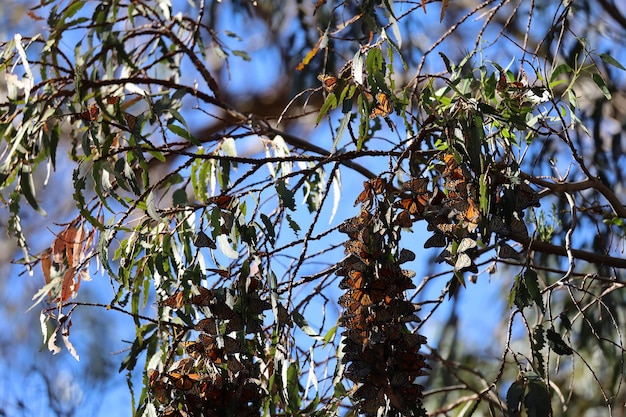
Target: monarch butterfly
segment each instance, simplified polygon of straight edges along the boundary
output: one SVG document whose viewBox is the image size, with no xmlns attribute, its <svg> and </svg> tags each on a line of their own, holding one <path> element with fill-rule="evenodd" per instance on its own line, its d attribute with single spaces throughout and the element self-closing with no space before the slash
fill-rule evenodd
<svg viewBox="0 0 626 417">
<path fill-rule="evenodd" d="M 360 260 L 367 265 L 371 264 L 372 260 L 372 255 L 367 248 L 363 242 L 359 241 L 349 241 L 345 243 L 345 253 L 350 254 L 356 256 Z"/>
<path fill-rule="evenodd" d="M 458 228 L 458 225 L 450 223 L 444 222 L 440 222 L 435 224 L 436 228 L 437 229 L 441 232 L 448 234 L 454 234 L 455 230 L 459 229 Z"/>
<path fill-rule="evenodd" d="M 135 129 L 136 124 L 137 120 L 137 117 L 127 112 L 123 112 L 123 116 L 130 131 L 134 131 Z"/>
<path fill-rule="evenodd" d="M 70 113 L 72 123 L 79 120 L 88 121 L 95 121 L 98 117 L 100 111 L 96 104 L 91 104 L 87 110 L 79 113 Z"/>
<path fill-rule="evenodd" d="M 173 295 L 169 297 L 165 300 L 161 302 L 161 305 L 170 307 L 174 309 L 180 309 L 184 304 L 184 299 L 183 301 L 184 294 L 182 291 L 178 291 Z"/>
<path fill-rule="evenodd" d="M 222 195 L 218 196 L 212 197 L 208 199 L 208 203 L 212 203 L 217 205 L 220 209 L 226 210 L 230 209 L 231 205 L 234 201 L 234 197 L 226 195 Z"/>
<path fill-rule="evenodd" d="M 400 350 L 395 352 L 395 360 L 397 368 L 402 372 L 409 374 L 414 377 L 428 374 L 426 370 L 428 366 L 425 362 L 425 358 L 414 349 L 410 349 L 406 350 Z"/>
<path fill-rule="evenodd" d="M 193 243 L 197 248 L 207 247 L 213 249 L 217 248 L 215 243 L 205 232 L 201 231 L 200 231 L 195 235 Z"/>
<path fill-rule="evenodd" d="M 500 74 L 498 82 L 496 86 L 497 91 L 501 93 L 507 90 L 512 87 L 513 88 L 520 90 L 528 86 L 528 80 L 525 71 L 521 68 L 520 74 L 517 81 L 509 82 L 507 74 L 503 71 L 500 71 Z"/>
<path fill-rule="evenodd" d="M 362 272 L 366 271 L 368 269 L 368 265 L 354 255 L 350 255 L 339 263 L 340 270 L 349 270 L 353 269 Z"/>
<path fill-rule="evenodd" d="M 398 264 L 403 264 L 401 263 L 409 262 L 415 260 L 416 256 L 415 253 L 405 248 L 402 248 L 398 257 Z"/>
<path fill-rule="evenodd" d="M 511 246 L 505 243 L 501 243 L 499 246 L 498 253 L 498 257 L 505 259 L 513 259 L 518 260 L 521 258 L 521 254 Z"/>
<path fill-rule="evenodd" d="M 153 394 L 160 403 L 164 404 L 168 403 L 171 399 L 171 386 L 164 381 L 158 380 L 151 388 Z"/>
<path fill-rule="evenodd" d="M 172 382 L 177 389 L 184 391 L 189 391 L 193 388 L 194 384 L 202 379 L 202 375 L 195 373 L 187 374 L 183 374 L 179 372 L 174 371 L 167 374 L 167 376 Z"/>
<path fill-rule="evenodd" d="M 407 211 L 414 216 L 421 216 L 429 200 L 429 196 L 426 194 L 422 194 L 417 196 L 405 197 L 393 204 L 396 206 L 403 209 Z"/>
<path fill-rule="evenodd" d="M 527 184 L 522 182 L 518 186 L 515 191 L 515 210 L 520 211 L 532 206 L 533 207 L 539 207 L 540 203 L 538 193 Z"/>
<path fill-rule="evenodd" d="M 477 241 L 468 237 L 464 237 L 460 242 L 458 246 L 457 251 L 459 253 L 465 252 L 469 250 L 477 247 Z"/>
<path fill-rule="evenodd" d="M 369 375 L 372 370 L 373 366 L 371 362 L 359 361 L 353 361 L 347 368 L 345 372 L 345 376 L 351 380 L 356 381 L 362 381 Z"/>
<path fill-rule="evenodd" d="M 373 119 L 377 117 L 385 117 L 389 115 L 393 109 L 392 104 L 388 97 L 385 93 L 381 92 L 376 95 L 376 102 L 370 114 L 370 118 Z"/>
<path fill-rule="evenodd" d="M 339 288 L 342 289 L 361 288 L 364 282 L 363 276 L 362 272 L 356 270 L 352 270 L 347 273 L 347 275 L 339 284 Z"/>
<path fill-rule="evenodd" d="M 428 192 L 427 187 L 430 181 L 428 178 L 412 178 L 402 184 L 402 191 L 410 191 L 417 194 L 420 194 Z"/>
<path fill-rule="evenodd" d="M 263 397 L 261 390 L 256 382 L 251 382 L 247 381 L 240 392 L 239 399 L 241 401 L 245 404 L 259 400 Z"/>
<path fill-rule="evenodd" d="M 188 355 L 192 358 L 197 359 L 205 354 L 205 345 L 201 342 L 183 341 L 179 343 L 185 350 Z"/>
<path fill-rule="evenodd" d="M 413 349 L 417 347 L 419 350 L 419 346 L 427 343 L 427 338 L 421 334 L 415 333 L 403 333 L 401 341 L 398 343 L 398 347 L 404 349 Z"/>
<path fill-rule="evenodd" d="M 419 318 L 413 314 L 415 310 L 413 303 L 405 300 L 400 300 L 396 299 L 393 303 L 388 306 L 384 309 L 379 309 L 377 316 L 386 316 L 390 317 L 385 321 L 392 321 L 396 322 L 403 323 L 411 321 L 419 321 Z M 383 317 L 379 318 L 379 322 L 382 322 L 381 318 Z"/>
<path fill-rule="evenodd" d="M 360 203 L 364 203 L 371 202 L 374 196 L 383 193 L 387 187 L 387 181 L 381 178 L 374 178 L 363 183 L 364 189 L 359 195 L 356 200 L 354 204 L 355 206 Z"/>
<path fill-rule="evenodd" d="M 503 237 L 508 237 L 511 233 L 511 229 L 509 225 L 505 223 L 505 222 L 502 218 L 497 216 L 493 216 L 489 223 L 488 227 L 490 231 L 495 233 Z"/>
<path fill-rule="evenodd" d="M 454 266 L 454 271 L 463 271 L 478 272 L 477 268 L 473 261 L 469 255 L 465 253 L 459 253 Z"/>
<path fill-rule="evenodd" d="M 355 304 L 356 300 L 355 300 L 353 292 L 349 289 L 345 294 L 341 295 L 338 299 L 338 304 L 343 307 L 351 313 L 358 314 L 361 307 L 361 305 L 357 303 Z"/>
<path fill-rule="evenodd" d="M 450 211 L 447 218 L 455 220 L 459 222 L 464 222 L 477 223 L 480 216 L 478 209 L 473 200 L 469 199 L 456 199 L 449 202 L 449 207 Z"/>
<path fill-rule="evenodd" d="M 429 238 L 428 238 L 424 244 L 424 248 L 437 247 L 445 247 L 447 244 L 447 242 L 444 234 L 437 232 L 436 232 Z"/>
<path fill-rule="evenodd" d="M 525 224 L 522 220 L 514 218 L 511 222 L 510 224 L 511 232 L 517 237 L 526 238 L 530 235 L 528 235 L 528 230 Z"/>
<path fill-rule="evenodd" d="M 422 395 L 423 388 L 421 385 L 412 383 L 412 384 L 401 387 L 401 398 L 405 399 L 405 401 L 410 402 L 416 402 L 423 398 L 423 393 Z"/>
<path fill-rule="evenodd" d="M 359 232 L 367 225 L 371 218 L 370 214 L 366 209 L 362 209 L 360 215 L 349 219 L 345 221 L 340 225 L 338 229 L 340 232 L 348 234 L 350 238 L 354 239 L 358 238 Z"/>
<path fill-rule="evenodd" d="M 413 224 L 413 220 L 408 210 L 404 210 L 399 213 L 398 214 L 394 220 L 394 224 L 395 224 L 401 227 L 406 228 L 411 227 Z"/>
<path fill-rule="evenodd" d="M 325 90 L 332 93 L 335 89 L 338 83 L 338 78 L 332 75 L 322 74 L 321 74 L 317 77 L 319 81 L 321 81 L 323 86 Z"/>
<path fill-rule="evenodd" d="M 261 299 L 257 297 L 251 297 L 245 301 L 245 309 L 251 314 L 260 314 L 267 310 L 271 309 L 271 304 L 267 301 Z"/>
<path fill-rule="evenodd" d="M 215 294 L 213 290 L 210 290 L 201 286 L 197 287 L 199 294 L 194 296 L 190 299 L 190 303 L 195 305 L 202 306 L 207 306 L 211 305 L 211 300 L 215 298 Z"/>
<path fill-rule="evenodd" d="M 465 220 L 466 220 L 472 223 L 478 223 L 479 220 L 481 215 L 480 212 L 479 207 L 476 203 L 474 199 L 468 199 L 467 201 L 468 205 L 464 213 Z"/>
<path fill-rule="evenodd" d="M 416 276 L 416 272 L 415 271 L 402 269 L 401 272 L 402 276 L 405 278 L 411 279 L 415 277 Z"/>
<path fill-rule="evenodd" d="M 468 197 L 467 188 L 462 186 L 468 183 L 465 179 L 446 178 L 444 182 L 444 188 L 447 192 L 449 199 L 464 199 Z"/>
<path fill-rule="evenodd" d="M 509 84 L 508 78 L 505 72 L 504 71 L 500 71 L 499 79 L 496 86 L 496 90 L 499 92 L 502 92 L 508 88 L 508 82 Z"/>
<path fill-rule="evenodd" d="M 216 334 L 217 332 L 217 326 L 214 318 L 205 318 L 201 320 L 194 326 L 194 330 L 205 332 L 209 334 Z"/>
<path fill-rule="evenodd" d="M 358 332 L 351 335 L 354 336 L 356 333 L 358 337 L 364 337 L 369 327 L 366 321 L 366 315 L 362 313 L 363 308 L 358 305 L 357 311 L 353 313 L 349 313 L 344 311 L 340 317 L 339 321 L 339 325 L 346 328 L 346 329 Z M 356 303 L 353 299 L 351 303 Z"/>
<path fill-rule="evenodd" d="M 150 389 L 159 402 L 164 403 L 168 402 L 171 393 L 169 387 L 161 378 L 160 372 L 154 369 L 148 369 L 149 385 Z"/>
<path fill-rule="evenodd" d="M 355 288 L 348 292 L 352 298 L 363 306 L 367 306 L 378 303 L 386 299 L 388 284 L 385 280 L 378 279 L 363 288 Z"/>
<path fill-rule="evenodd" d="M 221 302 L 215 303 L 209 303 L 209 309 L 211 309 L 211 314 L 216 318 L 222 320 L 231 320 L 236 316 L 235 311 L 231 308 L 225 303 Z"/>
</svg>

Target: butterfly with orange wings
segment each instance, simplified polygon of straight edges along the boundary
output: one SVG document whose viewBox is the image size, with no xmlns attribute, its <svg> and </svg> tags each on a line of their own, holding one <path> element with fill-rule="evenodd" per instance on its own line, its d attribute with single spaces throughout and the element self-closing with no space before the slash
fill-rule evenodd
<svg viewBox="0 0 626 417">
<path fill-rule="evenodd" d="M 322 82 L 322 87 L 323 85 L 324 89 L 330 93 L 332 93 L 335 89 L 338 83 L 339 79 L 336 77 L 332 75 L 325 74 L 321 74 L 317 76 L 318 80 Z"/>
<path fill-rule="evenodd" d="M 381 92 L 376 95 L 376 99 L 375 104 L 370 114 L 370 118 L 373 119 L 377 117 L 387 117 L 391 113 L 393 109 L 392 104 L 388 97 L 385 93 Z"/>
</svg>

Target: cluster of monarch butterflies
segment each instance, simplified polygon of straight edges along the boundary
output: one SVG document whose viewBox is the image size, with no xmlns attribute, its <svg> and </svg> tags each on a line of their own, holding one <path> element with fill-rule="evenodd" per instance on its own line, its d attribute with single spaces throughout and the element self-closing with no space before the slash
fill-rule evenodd
<svg viewBox="0 0 626 417">
<path fill-rule="evenodd" d="M 242 279 L 244 286 L 237 291 L 229 288 L 208 289 L 198 286 L 199 294 L 186 297 L 182 291 L 177 292 L 162 302 L 163 306 L 178 310 L 190 305 L 207 316 L 195 324 L 193 329 L 198 336 L 195 340 L 179 342 L 167 356 L 172 357 L 181 353 L 183 357 L 170 366 L 166 363 L 163 370 L 152 369 L 148 371 L 150 392 L 161 406 L 161 415 L 169 417 L 197 417 L 237 416 L 246 417 L 260 415 L 261 403 L 268 394 L 260 380 L 259 360 L 251 352 L 259 351 L 254 338 L 250 339 L 245 335 L 262 333 L 262 313 L 271 308 L 270 304 L 259 297 L 260 280 L 254 276 Z"/>
<path fill-rule="evenodd" d="M 474 262 L 477 252 L 477 242 L 480 238 L 486 245 L 495 234 L 499 249 L 498 255 L 502 258 L 517 258 L 521 255 L 504 241 L 509 238 L 523 239 L 528 237 L 528 231 L 523 219 L 523 212 L 526 208 L 539 205 L 539 195 L 526 183 L 517 179 L 514 173 L 504 164 L 491 164 L 487 173 L 481 177 L 488 182 L 489 187 L 482 187 L 484 195 L 480 195 L 480 173 L 473 172 L 468 164 L 451 153 L 442 153 L 438 158 L 440 163 L 434 165 L 440 181 L 435 181 L 426 177 L 412 178 L 404 183 L 394 205 L 400 210 L 394 222 L 403 227 L 410 227 L 415 220 L 427 220 L 428 230 L 434 233 L 425 243 L 425 248 L 434 247 L 445 248 L 436 260 L 453 265 L 455 272 L 479 272 Z M 481 199 L 487 203 L 481 206 Z"/>
<path fill-rule="evenodd" d="M 88 106 L 88 109 L 84 111 L 65 114 L 62 116 L 69 116 L 71 124 L 77 121 L 90 122 L 94 122 L 98 120 L 100 116 L 100 109 L 97 104 L 93 103 Z M 126 127 L 132 132 L 135 129 L 137 121 L 137 117 L 127 112 L 123 112 L 122 114 L 126 123 Z M 109 105 L 119 105 L 119 97 L 111 96 L 105 99 L 104 104 Z M 122 107 L 127 107 L 135 103 L 138 99 L 131 99 L 128 103 L 124 103 Z"/>
<path fill-rule="evenodd" d="M 378 92 L 374 98 L 369 92 L 364 92 L 365 95 L 371 105 L 370 118 L 373 119 L 380 117 L 384 118 L 390 115 L 393 110 L 393 105 L 388 95 L 384 92 Z M 323 74 L 318 76 L 318 78 L 322 83 L 322 85 L 326 91 L 330 93 L 334 92 L 338 85 L 339 85 L 340 79 L 332 75 Z"/>
<path fill-rule="evenodd" d="M 351 396 L 359 413 L 369 416 L 399 414 L 409 416 L 422 415 L 422 386 L 415 383 L 415 378 L 426 374 L 429 368 L 419 350 L 426 341 L 425 337 L 410 332 L 406 325 L 420 320 L 415 314 L 416 306 L 405 298 L 405 291 L 415 287 L 412 281 L 413 273 L 400 267 L 401 263 L 414 259 L 415 255 L 406 249 L 392 254 L 386 241 L 393 226 L 385 227 L 382 221 L 385 203 L 381 203 L 378 210 L 370 210 L 377 196 L 382 194 L 384 202 L 390 189 L 384 180 L 378 178 L 366 182 L 364 190 L 356 201 L 362 204 L 361 214 L 344 222 L 338 229 L 350 238 L 345 244 L 346 258 L 339 264 L 336 274 L 342 278 L 339 287 L 347 291 L 338 300 L 343 309 L 339 324 L 344 327 L 343 362 L 347 364 L 345 376 L 355 383 L 355 390 Z"/>
</svg>

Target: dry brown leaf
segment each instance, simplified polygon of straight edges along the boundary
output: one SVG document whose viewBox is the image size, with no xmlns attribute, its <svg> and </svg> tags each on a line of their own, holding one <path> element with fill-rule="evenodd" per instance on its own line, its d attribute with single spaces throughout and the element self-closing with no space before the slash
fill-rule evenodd
<svg viewBox="0 0 626 417">
<path fill-rule="evenodd" d="M 41 256 L 41 264 L 42 270 L 44 277 L 45 283 L 48 284 L 50 283 L 50 274 L 52 265 L 51 254 L 51 249 L 46 249 Z"/>
<path fill-rule="evenodd" d="M 75 281 L 76 271 L 74 268 L 68 268 L 64 275 L 61 289 L 60 302 L 63 303 L 76 295 L 78 288 L 80 284 L 80 281 L 77 282 Z"/>
<path fill-rule="evenodd" d="M 442 7 L 440 17 L 440 22 L 442 22 L 445 14 L 445 12 L 448 7 L 450 3 L 450 0 L 442 0 Z"/>
</svg>

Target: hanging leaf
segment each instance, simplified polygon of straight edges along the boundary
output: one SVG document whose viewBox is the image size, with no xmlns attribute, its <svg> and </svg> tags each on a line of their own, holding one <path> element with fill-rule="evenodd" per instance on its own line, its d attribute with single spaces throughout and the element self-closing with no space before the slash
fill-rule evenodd
<svg viewBox="0 0 626 417">
<path fill-rule="evenodd" d="M 294 211 L 296 210 L 295 201 L 295 197 L 292 191 L 287 188 L 284 180 L 280 179 L 282 180 L 277 180 L 275 185 L 276 189 L 281 201 L 282 205 L 290 210 Z"/>
<path fill-rule="evenodd" d="M 600 89 L 604 95 L 607 100 L 611 100 L 612 95 L 611 94 L 602 76 L 596 73 L 592 73 L 592 78 L 593 80 Z"/>
<path fill-rule="evenodd" d="M 221 252 L 226 256 L 232 259 L 236 259 L 239 258 L 239 253 L 235 250 L 231 244 L 227 235 L 222 234 L 217 236 L 217 244 Z"/>
<path fill-rule="evenodd" d="M 606 63 L 611 65 L 621 70 L 626 71 L 626 68 L 616 60 L 610 55 L 606 53 L 601 53 L 603 54 L 600 54 L 601 59 Z"/>
<path fill-rule="evenodd" d="M 442 3 L 440 17 L 440 22 L 442 22 L 446 11 L 450 3 L 450 0 L 442 0 Z"/>
<path fill-rule="evenodd" d="M 526 391 L 526 395 L 524 399 L 524 407 L 528 416 L 531 417 L 552 417 L 551 401 L 550 394 L 545 383 L 539 377 L 539 376 L 531 372 L 526 372 L 524 376 L 525 376 L 527 382 Z"/>
<path fill-rule="evenodd" d="M 37 201 L 35 197 L 35 189 L 34 182 L 31 170 L 25 167 L 20 172 L 20 185 L 21 191 L 24 196 L 31 207 L 43 216 L 47 215 L 45 211 L 41 207 Z"/>
<path fill-rule="evenodd" d="M 525 388 L 522 381 L 518 380 L 513 383 L 507 392 L 506 398 L 508 414 L 510 416 L 520 416 L 523 402 Z"/>
<path fill-rule="evenodd" d="M 545 311 L 544 308 L 541 291 L 539 285 L 538 277 L 536 271 L 531 268 L 527 268 L 524 273 L 524 277 L 523 281 L 524 285 L 527 289 L 530 297 L 534 302 L 541 310 L 541 311 Z"/>
<path fill-rule="evenodd" d="M 559 355 L 573 355 L 573 350 L 570 346 L 565 343 L 560 334 L 555 331 L 555 330 L 551 328 L 546 331 L 546 335 L 549 343 L 550 348 Z"/>
<path fill-rule="evenodd" d="M 298 233 L 301 229 L 300 225 L 295 221 L 291 215 L 287 214 L 286 216 L 288 223 L 289 227 L 293 230 L 296 235 L 297 237 L 298 235 Z"/>
</svg>

